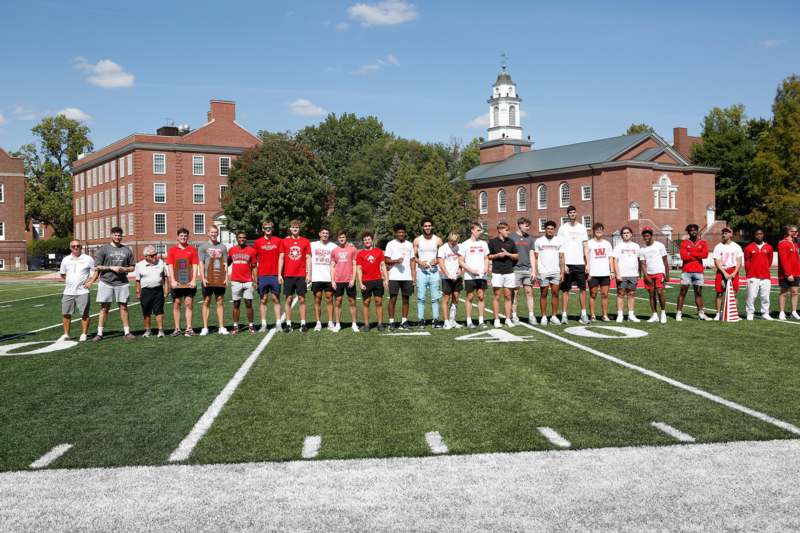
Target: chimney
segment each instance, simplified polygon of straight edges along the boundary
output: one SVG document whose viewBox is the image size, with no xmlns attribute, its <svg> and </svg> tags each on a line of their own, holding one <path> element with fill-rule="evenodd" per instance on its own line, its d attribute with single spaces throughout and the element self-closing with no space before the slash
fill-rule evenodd
<svg viewBox="0 0 800 533">
<path fill-rule="evenodd" d="M 687 128 L 681 127 L 675 127 L 673 130 L 673 148 L 682 155 L 687 158 L 691 158 L 691 150 L 692 146 L 701 142 L 701 137 L 693 136 L 688 136 Z"/>
<path fill-rule="evenodd" d="M 210 110 L 207 115 L 209 122 L 213 120 L 220 121 L 227 121 L 231 122 L 235 120 L 235 102 L 231 101 L 217 100 L 210 100 Z"/>
</svg>

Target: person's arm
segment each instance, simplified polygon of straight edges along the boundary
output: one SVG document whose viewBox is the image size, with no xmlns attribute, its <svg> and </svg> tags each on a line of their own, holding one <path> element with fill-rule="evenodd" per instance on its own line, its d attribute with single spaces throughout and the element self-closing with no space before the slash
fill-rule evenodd
<svg viewBox="0 0 800 533">
<path fill-rule="evenodd" d="M 279 254 L 278 267 L 278 278 L 279 284 L 283 285 L 283 275 L 284 257 L 285 253 L 281 251 Z"/>
<path fill-rule="evenodd" d="M 490 261 L 488 253 L 484 258 L 484 275 L 487 275 L 490 271 L 491 266 Z"/>
<path fill-rule="evenodd" d="M 356 267 L 354 274 L 357 278 L 358 282 L 358 284 L 363 292 L 366 288 L 363 281 L 363 274 L 361 265 L 357 264 Z"/>
<path fill-rule="evenodd" d="M 335 275 L 335 269 L 336 259 L 335 261 L 336 254 L 332 252 L 331 256 L 331 260 L 329 264 L 329 274 L 331 281 L 331 287 L 335 290 L 337 285 Z"/>
<path fill-rule="evenodd" d="M 466 272 L 470 273 L 472 275 L 476 275 L 477 273 L 472 269 L 467 266 L 465 261 L 464 256 L 459 254 L 458 260 L 460 268 L 461 268 Z"/>
<path fill-rule="evenodd" d="M 137 278 L 135 281 L 135 288 L 136 298 L 139 299 L 141 298 L 141 283 L 140 279 Z"/>
<path fill-rule="evenodd" d="M 646 272 L 646 261 L 640 257 L 639 261 L 640 277 L 645 280 L 646 284 L 647 283 Z"/>
<path fill-rule="evenodd" d="M 731 277 L 736 277 L 742 268 L 743 263 L 743 259 L 742 255 L 739 255 L 736 259 L 736 263 L 735 270 L 731 273 Z"/>
<path fill-rule="evenodd" d="M 714 259 L 714 263 L 715 267 L 721 274 L 725 279 L 728 279 L 728 275 L 724 268 L 722 266 L 720 260 L 715 257 Z"/>
<path fill-rule="evenodd" d="M 559 257 L 560 277 L 560 281 L 563 282 L 565 278 L 566 274 L 566 272 L 565 253 L 563 251 L 559 251 Z"/>
<path fill-rule="evenodd" d="M 352 264 L 351 275 L 351 279 L 349 283 L 349 287 L 353 287 L 355 285 L 356 281 L 356 271 L 357 263 L 356 256 L 357 255 L 353 254 Z"/>
<path fill-rule="evenodd" d="M 388 278 L 388 270 L 386 265 L 385 262 L 380 265 L 382 279 L 384 286 L 388 286 L 389 281 Z"/>
<path fill-rule="evenodd" d="M 707 242 L 703 241 L 701 246 L 697 246 L 696 256 L 698 260 L 702 263 L 704 259 L 708 257 L 709 253 Z"/>
<path fill-rule="evenodd" d="M 169 279 L 167 275 L 163 275 L 165 276 L 162 276 L 162 285 L 164 293 L 165 298 L 167 297 L 171 289 L 170 283 Z"/>
<path fill-rule="evenodd" d="M 519 260 L 519 256 L 518 249 L 515 244 L 513 244 L 511 252 L 506 252 L 506 256 L 510 257 L 513 261 L 517 261 Z"/>
<path fill-rule="evenodd" d="M 414 239 L 412 243 L 413 247 L 413 256 L 412 258 L 416 264 L 423 268 L 427 268 L 431 265 L 424 261 L 419 260 L 419 239 L 422 238 L 418 236 Z"/>
<path fill-rule="evenodd" d="M 662 256 L 662 260 L 664 264 L 665 270 L 665 282 L 669 281 L 671 268 L 668 254 L 664 253 L 666 254 Z"/>
<path fill-rule="evenodd" d="M 529 263 L 531 264 L 532 272 L 535 276 L 536 255 L 533 246 L 531 246 L 528 253 L 529 253 Z"/>
</svg>

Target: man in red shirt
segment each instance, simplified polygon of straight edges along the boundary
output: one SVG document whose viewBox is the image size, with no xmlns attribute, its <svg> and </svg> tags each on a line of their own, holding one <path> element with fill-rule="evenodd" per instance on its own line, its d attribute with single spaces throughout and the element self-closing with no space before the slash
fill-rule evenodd
<svg viewBox="0 0 800 533">
<path fill-rule="evenodd" d="M 284 286 L 285 304 L 285 312 L 286 322 L 283 331 L 289 333 L 293 330 L 291 320 L 293 299 L 296 294 L 299 302 L 300 326 L 301 332 L 306 332 L 307 328 L 305 319 L 306 313 L 305 295 L 307 291 L 307 286 L 310 282 L 311 262 L 310 240 L 300 236 L 301 221 L 295 219 L 290 222 L 289 235 L 281 241 L 278 270 L 279 274 L 279 282 Z"/>
<path fill-rule="evenodd" d="M 168 273 L 172 289 L 173 305 L 173 316 L 175 328 L 172 334 L 173 337 L 181 335 L 180 326 L 180 310 L 182 303 L 184 306 L 186 327 L 184 335 L 188 337 L 194 334 L 192 327 L 193 305 L 193 299 L 196 293 L 196 281 L 198 274 L 199 257 L 196 249 L 188 244 L 189 232 L 187 228 L 180 228 L 177 233 L 177 245 L 170 248 L 167 254 Z"/>
<path fill-rule="evenodd" d="M 366 232 L 363 236 L 364 248 L 356 255 L 356 266 L 358 281 L 361 289 L 363 308 L 364 325 L 361 331 L 368 332 L 370 328 L 369 313 L 369 305 L 371 298 L 375 297 L 375 308 L 377 320 L 377 328 L 380 333 L 384 330 L 382 300 L 385 288 L 388 284 L 388 275 L 383 251 L 373 247 L 373 235 Z"/>
<path fill-rule="evenodd" d="M 798 300 L 798 286 L 800 286 L 800 256 L 798 256 L 797 233 L 797 227 L 793 225 L 789 225 L 784 228 L 784 237 L 778 245 L 778 274 L 780 291 L 779 298 L 780 320 L 786 320 L 785 307 L 787 293 L 790 293 L 791 303 L 791 316 L 800 321 L 800 316 L 797 312 Z"/>
<path fill-rule="evenodd" d="M 747 245 L 744 250 L 744 261 L 747 278 L 747 291 L 746 304 L 747 320 L 753 320 L 755 309 L 755 299 L 760 293 L 761 313 L 763 320 L 773 320 L 769 313 L 770 305 L 771 276 L 770 269 L 773 261 L 774 251 L 771 245 L 764 242 L 765 231 L 761 228 L 757 228 L 753 233 L 754 241 Z"/>
<path fill-rule="evenodd" d="M 704 267 L 703 260 L 707 258 L 709 253 L 708 245 L 706 241 L 698 238 L 699 228 L 698 224 L 689 224 L 686 228 L 689 238 L 681 241 L 680 252 L 682 264 L 681 286 L 677 301 L 676 321 L 682 321 L 682 310 L 690 284 L 693 288 L 699 320 L 707 320 L 704 310 L 704 304 L 702 294 L 702 290 L 704 283 Z"/>
<path fill-rule="evenodd" d="M 251 334 L 255 334 L 255 329 L 253 323 L 253 308 L 252 304 L 254 288 L 254 275 L 257 265 L 257 253 L 255 248 L 248 246 L 246 233 L 239 231 L 237 235 L 237 244 L 228 251 L 228 262 L 231 267 L 231 287 L 233 307 L 232 315 L 233 321 L 233 327 L 232 334 L 237 334 L 239 330 L 240 306 L 241 300 L 244 299 L 248 321 L 248 330 Z"/>
<path fill-rule="evenodd" d="M 341 328 L 342 302 L 346 291 L 348 297 L 352 324 L 351 327 L 354 332 L 360 332 L 357 323 L 356 292 L 355 282 L 356 270 L 356 257 L 358 250 L 348 240 L 346 230 L 338 231 L 337 246 L 333 251 L 330 265 L 332 284 L 334 290 L 336 327 L 334 331 L 338 332 Z"/>
<path fill-rule="evenodd" d="M 272 221 L 266 219 L 262 224 L 263 236 L 257 239 L 254 244 L 257 254 L 258 267 L 257 271 L 258 289 L 260 297 L 260 309 L 261 327 L 259 331 L 263 333 L 267 331 L 267 301 L 272 298 L 276 329 L 281 329 L 282 325 L 280 302 L 280 283 L 278 279 L 278 270 L 280 250 L 282 239 L 274 235 L 274 225 Z"/>
</svg>

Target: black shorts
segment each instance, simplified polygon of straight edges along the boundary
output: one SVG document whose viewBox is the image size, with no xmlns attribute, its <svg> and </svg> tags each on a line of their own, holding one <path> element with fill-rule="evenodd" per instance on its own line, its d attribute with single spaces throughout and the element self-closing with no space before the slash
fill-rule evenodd
<svg viewBox="0 0 800 533">
<path fill-rule="evenodd" d="M 610 276 L 601 276 L 597 277 L 591 276 L 588 282 L 590 289 L 598 286 L 610 286 Z"/>
<path fill-rule="evenodd" d="M 487 279 L 478 279 L 468 280 L 464 279 L 464 287 L 467 293 L 474 292 L 476 289 L 481 290 L 485 290 L 487 287 Z"/>
<path fill-rule="evenodd" d="M 162 315 L 164 310 L 164 292 L 163 287 L 159 286 L 160 287 L 142 287 L 141 291 L 140 304 L 143 312 L 143 316 L 158 315 Z"/>
<path fill-rule="evenodd" d="M 346 293 L 349 298 L 356 298 L 356 289 L 355 285 L 351 286 L 346 282 L 338 282 L 334 291 L 334 296 L 338 298 L 342 296 Z"/>
<path fill-rule="evenodd" d="M 411 280 L 389 280 L 389 292 L 390 296 L 397 296 L 398 292 L 402 292 L 403 297 L 408 297 L 412 294 L 413 290 L 413 285 Z"/>
<path fill-rule="evenodd" d="M 203 297 L 206 298 L 213 296 L 224 296 L 226 292 L 226 287 L 222 286 L 221 287 L 217 286 L 204 286 L 202 290 Z"/>
<path fill-rule="evenodd" d="M 312 282 L 311 287 L 312 293 L 316 294 L 316 293 L 324 291 L 327 292 L 333 292 L 333 288 L 331 282 Z"/>
<path fill-rule="evenodd" d="M 462 278 L 458 278 L 454 280 L 447 278 L 441 278 L 441 287 L 443 294 L 449 295 L 455 292 L 461 292 L 463 288 Z"/>
<path fill-rule="evenodd" d="M 307 287 L 305 277 L 299 276 L 294 276 L 290 277 L 284 277 L 284 295 L 289 296 L 294 294 L 304 296 L 307 291 Z"/>
<path fill-rule="evenodd" d="M 196 287 L 191 287 L 187 288 L 173 288 L 171 292 L 173 300 L 181 298 L 187 298 L 185 297 L 194 298 L 196 294 Z"/>
<path fill-rule="evenodd" d="M 362 299 L 367 299 L 373 296 L 378 296 L 382 297 L 384 294 L 384 286 L 382 280 L 370 280 L 364 282 L 365 289 L 361 291 Z"/>
<path fill-rule="evenodd" d="M 586 286 L 586 282 L 585 265 L 567 265 L 569 272 L 565 273 L 564 281 L 560 285 L 560 291 L 570 291 L 574 283 L 581 290 L 585 290 Z"/>
<path fill-rule="evenodd" d="M 792 287 L 796 287 L 800 286 L 800 276 L 795 276 L 793 281 L 789 281 L 785 278 L 779 278 L 779 287 L 782 289 L 788 289 Z"/>
</svg>

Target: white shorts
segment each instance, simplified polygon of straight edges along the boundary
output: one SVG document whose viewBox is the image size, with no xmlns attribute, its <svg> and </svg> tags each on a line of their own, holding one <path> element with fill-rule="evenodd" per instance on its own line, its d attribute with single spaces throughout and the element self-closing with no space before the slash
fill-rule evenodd
<svg viewBox="0 0 800 533">
<path fill-rule="evenodd" d="M 491 279 L 491 284 L 493 288 L 517 288 L 516 278 L 516 274 L 512 272 L 508 274 L 499 274 L 493 273 Z"/>
<path fill-rule="evenodd" d="M 254 292 L 252 282 L 245 282 L 231 281 L 231 285 L 232 301 L 236 302 L 243 298 L 247 300 L 252 300 Z"/>
<path fill-rule="evenodd" d="M 116 300 L 118 303 L 127 304 L 128 300 L 129 300 L 130 288 L 129 284 L 114 286 L 110 285 L 100 280 L 95 300 L 99 303 L 111 303 Z"/>
</svg>

